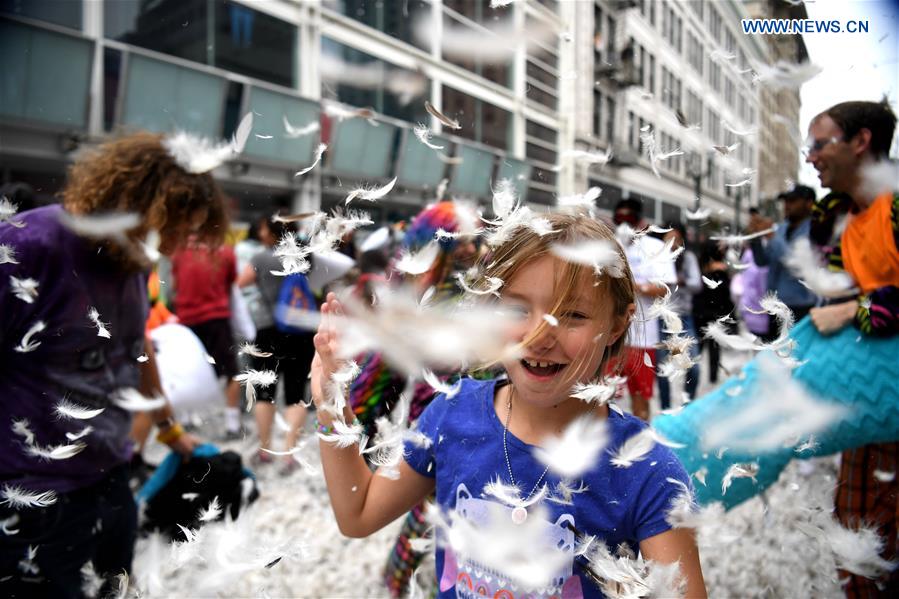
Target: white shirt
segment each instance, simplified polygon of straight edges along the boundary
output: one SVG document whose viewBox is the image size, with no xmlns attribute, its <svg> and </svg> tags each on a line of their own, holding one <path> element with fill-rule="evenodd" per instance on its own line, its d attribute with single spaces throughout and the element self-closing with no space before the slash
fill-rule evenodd
<svg viewBox="0 0 899 599">
<path fill-rule="evenodd" d="M 665 256 L 660 256 L 665 244 L 660 240 L 646 235 L 634 238 L 625 251 L 636 285 L 665 283 L 673 288 L 677 283 L 677 278 L 674 261 L 668 259 L 667 252 Z M 660 341 L 658 318 L 647 319 L 647 315 L 654 299 L 637 292 L 637 309 L 628 332 L 627 346 L 645 348 L 654 348 Z"/>
</svg>

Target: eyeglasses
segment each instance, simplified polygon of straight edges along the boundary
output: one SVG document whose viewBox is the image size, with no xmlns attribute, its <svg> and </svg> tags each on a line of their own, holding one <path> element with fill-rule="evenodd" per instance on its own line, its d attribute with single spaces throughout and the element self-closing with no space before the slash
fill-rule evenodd
<svg viewBox="0 0 899 599">
<path fill-rule="evenodd" d="M 801 149 L 803 156 L 808 157 L 812 154 L 816 154 L 823 150 L 827 145 L 841 141 L 838 137 L 832 137 L 827 139 L 811 139 L 807 140 L 806 146 Z"/>
</svg>

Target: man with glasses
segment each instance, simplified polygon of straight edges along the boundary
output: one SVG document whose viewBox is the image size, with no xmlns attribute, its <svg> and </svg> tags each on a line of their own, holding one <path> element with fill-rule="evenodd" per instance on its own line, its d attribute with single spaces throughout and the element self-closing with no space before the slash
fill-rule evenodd
<svg viewBox="0 0 899 599">
<path fill-rule="evenodd" d="M 784 220 L 766 240 L 758 237 L 752 240 L 751 245 L 753 258 L 757 266 L 768 267 L 767 282 L 767 290 L 776 292 L 779 299 L 789 306 L 797 322 L 806 316 L 817 301 L 817 297 L 792 274 L 785 262 L 791 251 L 791 244 L 800 239 L 808 238 L 810 232 L 811 212 L 816 198 L 813 190 L 807 186 L 797 185 L 791 191 L 781 194 L 778 199 L 783 200 Z M 773 224 L 770 220 L 755 214 L 750 220 L 746 233 L 754 233 L 768 229 Z M 762 336 L 769 341 L 778 336 L 774 327 L 769 327 L 768 335 Z"/>
<path fill-rule="evenodd" d="M 824 335 L 834 334 L 852 323 L 866 336 L 893 337 L 899 335 L 899 195 L 894 173 L 892 181 L 880 181 L 872 167 L 887 160 L 897 119 L 886 101 L 876 102 L 846 102 L 834 106 L 815 117 L 810 126 L 806 159 L 818 172 L 821 184 L 832 192 L 815 205 L 811 235 L 815 242 L 830 249 L 830 266 L 841 266 L 852 275 L 863 295 L 811 310 L 811 317 L 817 329 Z M 884 542 L 883 558 L 894 559 L 897 554 L 897 520 L 899 510 L 899 442 L 866 445 L 843 452 L 835 500 L 837 516 L 843 525 L 854 528 L 861 523 L 875 525 Z M 843 572 L 848 578 L 845 594 L 849 597 L 899 596 L 899 574 L 898 570 L 877 581 Z M 895 410 L 899 397 L 894 380 L 882 387 L 878 400 Z M 881 377 L 876 366 L 872 364 L 870 374 L 856 384 L 875 386 Z M 846 357 L 859 350 L 850 344 L 845 349 Z M 846 223 L 844 228 L 835 225 L 842 220 Z"/>
</svg>

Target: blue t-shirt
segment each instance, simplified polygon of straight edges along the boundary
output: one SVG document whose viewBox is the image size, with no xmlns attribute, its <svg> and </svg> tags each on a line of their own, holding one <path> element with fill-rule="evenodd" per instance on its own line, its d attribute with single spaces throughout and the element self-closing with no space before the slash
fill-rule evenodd
<svg viewBox="0 0 899 599">
<path fill-rule="evenodd" d="M 612 552 L 623 542 L 637 551 L 641 541 L 670 529 L 666 516 L 672 500 L 683 491 L 681 486 L 665 479 L 671 478 L 690 486 L 689 477 L 673 452 L 657 443 L 644 459 L 627 468 L 618 468 L 610 464 L 610 457 L 625 441 L 645 428 L 644 422 L 629 414 L 622 415 L 610 409 L 608 423 L 609 442 L 595 465 L 572 486 L 588 488 L 571 496 L 571 506 L 543 500 L 554 542 L 571 550 L 572 564 L 558 577 L 559 587 L 545 590 L 545 596 L 598 597 L 604 596 L 574 562 L 575 537 L 568 524 L 584 535 L 593 535 L 605 542 Z M 497 479 L 510 484 L 503 446 L 503 423 L 498 419 L 494 406 L 496 382 L 463 379 L 461 391 L 451 400 L 440 394 L 427 408 L 418 421 L 418 430 L 433 441 L 426 449 L 410 441 L 405 444 L 406 462 L 418 473 L 436 479 L 436 499 L 441 511 L 484 512 L 483 502 L 499 503 L 483 491 L 486 484 Z M 437 547 L 436 562 L 440 597 L 494 596 L 517 597 L 516 589 L 497 587 L 497 577 L 481 572 L 449 549 Z M 545 467 L 533 457 L 534 448 L 508 433 L 507 444 L 512 470 L 523 496 L 533 488 Z M 548 471 L 544 482 L 553 490 L 561 479 Z"/>
</svg>

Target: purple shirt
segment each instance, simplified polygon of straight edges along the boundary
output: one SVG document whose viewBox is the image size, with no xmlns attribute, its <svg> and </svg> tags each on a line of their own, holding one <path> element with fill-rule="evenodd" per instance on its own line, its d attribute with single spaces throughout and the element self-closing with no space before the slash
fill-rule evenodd
<svg viewBox="0 0 899 599">
<path fill-rule="evenodd" d="M 11 247 L 19 264 L 0 263 L 0 414 L 0 482 L 38 491 L 51 490 L 65 492 L 96 483 L 112 468 L 130 459 L 133 446 L 128 438 L 132 415 L 111 403 L 109 394 L 120 387 L 138 387 L 140 376 L 137 359 L 144 351 L 144 326 L 149 311 L 145 274 L 127 273 L 109 259 L 98 254 L 97 246 L 75 235 L 58 221 L 64 209 L 56 205 L 40 208 L 12 217 L 26 224 L 22 229 L 3 222 L 0 226 L 0 243 Z M 13 422 L 26 420 L 34 436 L 33 444 L 44 447 L 71 444 L 65 433 L 76 434 L 89 425 L 94 430 L 78 440 L 87 444 L 85 449 L 69 459 L 50 460 L 26 454 L 26 439 L 13 431 Z M 100 415 L 84 420 L 58 417 L 54 409 L 62 398 L 87 409 L 105 408 Z M 31 304 L 14 295 L 11 276 L 37 280 L 37 296 Z M 31 352 L 14 351 L 26 333 L 37 321 L 44 321 L 46 328 L 31 339 L 41 344 Z M 112 335 L 109 339 L 98 336 L 98 328 L 87 315 L 93 306 Z"/>
</svg>

